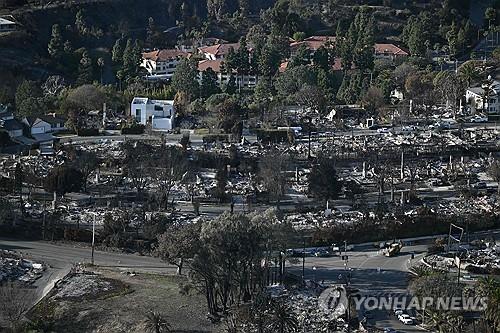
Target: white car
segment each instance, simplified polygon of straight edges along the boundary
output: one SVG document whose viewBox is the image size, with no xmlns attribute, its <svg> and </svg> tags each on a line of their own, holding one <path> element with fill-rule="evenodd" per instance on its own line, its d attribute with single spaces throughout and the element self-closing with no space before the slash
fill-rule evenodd
<svg viewBox="0 0 500 333">
<path fill-rule="evenodd" d="M 394 314 L 399 317 L 400 315 L 404 314 L 404 311 L 403 310 L 399 308 L 395 308 L 394 310 Z"/>
<path fill-rule="evenodd" d="M 387 134 L 391 132 L 389 128 L 384 127 L 382 128 L 377 129 L 377 133 L 380 133 Z"/>
<path fill-rule="evenodd" d="M 407 133 L 412 132 L 416 130 L 416 127 L 414 126 L 403 126 L 402 128 L 402 132 Z"/>
<path fill-rule="evenodd" d="M 402 314 L 398 316 L 398 318 L 403 324 L 408 325 L 412 325 L 413 323 L 413 321 L 411 317 L 407 314 Z"/>
<path fill-rule="evenodd" d="M 479 123 L 488 122 L 488 118 L 484 116 L 478 115 L 475 116 L 470 119 L 470 122 L 475 123 Z"/>
</svg>

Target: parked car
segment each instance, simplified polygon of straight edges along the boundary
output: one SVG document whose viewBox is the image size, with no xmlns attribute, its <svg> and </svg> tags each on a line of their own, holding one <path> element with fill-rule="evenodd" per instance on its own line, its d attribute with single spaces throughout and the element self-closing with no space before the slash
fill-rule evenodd
<svg viewBox="0 0 500 333">
<path fill-rule="evenodd" d="M 408 126 L 403 126 L 402 128 L 402 132 L 405 133 L 409 133 L 417 130 L 417 127 L 412 125 Z"/>
<path fill-rule="evenodd" d="M 486 182 L 478 182 L 474 184 L 473 183 L 473 188 L 478 189 L 486 189 L 487 187 L 487 186 Z"/>
<path fill-rule="evenodd" d="M 401 308 L 395 308 L 394 310 L 394 314 L 397 316 L 399 316 L 405 313 L 404 312 Z"/>
<path fill-rule="evenodd" d="M 480 115 L 477 115 L 473 116 L 470 120 L 470 122 L 475 123 L 479 123 L 488 122 L 488 118 L 485 116 Z"/>
<path fill-rule="evenodd" d="M 413 321 L 411 317 L 407 314 L 402 314 L 398 316 L 398 318 L 403 324 L 408 325 L 412 325 L 413 323 Z"/>
<path fill-rule="evenodd" d="M 384 127 L 377 129 L 377 133 L 387 134 L 391 132 L 392 131 L 388 128 Z"/>
</svg>

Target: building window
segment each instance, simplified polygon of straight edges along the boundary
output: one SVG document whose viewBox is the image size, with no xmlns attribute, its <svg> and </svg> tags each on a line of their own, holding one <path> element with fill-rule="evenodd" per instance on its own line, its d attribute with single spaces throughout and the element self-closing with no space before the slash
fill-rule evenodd
<svg viewBox="0 0 500 333">
<path fill-rule="evenodd" d="M 141 109 L 136 109 L 135 112 L 135 117 L 136 121 L 140 122 L 141 120 Z"/>
</svg>

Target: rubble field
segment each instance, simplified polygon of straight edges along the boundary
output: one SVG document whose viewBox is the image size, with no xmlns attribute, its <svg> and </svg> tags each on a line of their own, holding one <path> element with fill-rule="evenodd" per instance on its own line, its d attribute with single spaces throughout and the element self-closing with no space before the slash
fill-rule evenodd
<svg viewBox="0 0 500 333">
<path fill-rule="evenodd" d="M 0 250 L 0 284 L 5 281 L 18 281 L 30 284 L 41 277 L 46 268 L 46 266 L 42 263 L 38 263 L 24 258 L 13 252 L 4 250 Z"/>
<path fill-rule="evenodd" d="M 121 272 L 117 270 L 100 268 L 85 268 L 85 271 L 79 270 L 69 275 L 50 292 L 28 316 L 32 319 L 40 318 L 49 308 L 56 323 L 53 332 L 122 332 L 141 333 L 145 332 L 144 321 L 148 312 L 152 310 L 160 312 L 172 326 L 172 332 L 189 332 L 194 333 L 223 332 L 221 328 L 211 323 L 206 317 L 206 308 L 204 296 L 194 292 L 189 295 L 181 295 L 179 291 L 183 278 L 175 276 L 168 276 L 152 274 L 142 274 L 131 272 Z"/>
</svg>

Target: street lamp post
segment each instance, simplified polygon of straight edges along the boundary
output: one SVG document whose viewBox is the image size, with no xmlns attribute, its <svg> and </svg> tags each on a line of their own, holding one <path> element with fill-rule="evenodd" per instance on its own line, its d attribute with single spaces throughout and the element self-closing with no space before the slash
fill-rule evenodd
<svg viewBox="0 0 500 333">
<path fill-rule="evenodd" d="M 94 257 L 95 239 L 95 221 L 96 217 L 97 216 L 93 215 L 92 230 L 92 239 L 91 256 L 91 264 L 93 267 L 94 263 Z"/>
</svg>

